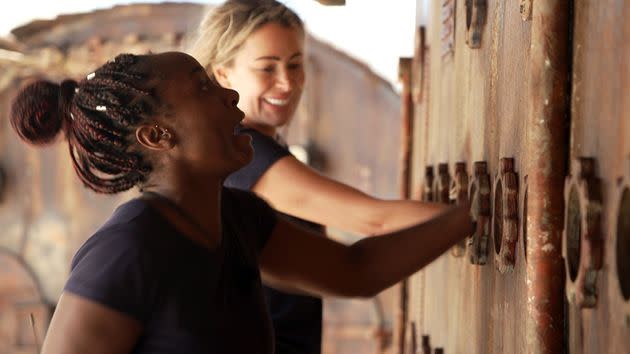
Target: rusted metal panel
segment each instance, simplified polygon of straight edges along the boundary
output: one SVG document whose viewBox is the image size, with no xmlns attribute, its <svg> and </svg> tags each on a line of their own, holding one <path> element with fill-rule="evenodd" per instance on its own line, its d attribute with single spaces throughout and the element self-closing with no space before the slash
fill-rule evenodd
<svg viewBox="0 0 630 354">
<path fill-rule="evenodd" d="M 416 115 L 414 139 L 423 139 L 413 143 L 424 147 L 414 149 L 414 190 L 420 190 L 425 168 L 442 166 L 443 175 L 456 176 L 464 162 L 469 176 L 469 193 L 479 198 L 476 203 L 481 217 L 477 231 L 467 242 L 465 257 L 443 256 L 411 279 L 410 303 L 416 303 L 418 297 L 423 300 L 411 311 L 418 311 L 421 315 L 411 313 L 409 317 L 417 328 L 416 338 L 430 337 L 430 350 L 441 349 L 448 353 L 515 353 L 536 352 L 546 344 L 530 345 L 525 325 L 529 309 L 527 293 L 528 268 L 522 241 L 525 181 L 531 171 L 528 164 L 530 141 L 529 117 L 532 112 L 532 96 L 539 94 L 532 87 L 535 60 L 532 54 L 533 26 L 543 24 L 534 20 L 524 22 L 519 3 L 495 1 L 432 2 L 427 41 L 430 50 L 429 98 L 426 105 L 416 101 L 416 109 L 427 108 L 428 114 L 424 117 Z M 566 102 L 555 101 L 554 113 L 566 108 Z M 453 22 L 443 20 L 451 17 L 449 6 L 454 6 Z M 561 167 L 557 176 L 562 182 L 565 171 Z M 560 26 L 563 21 L 561 16 L 551 21 Z M 562 321 L 562 313 L 554 315 L 554 320 Z M 562 202 L 562 191 L 560 187 L 557 201 Z M 559 141 L 561 154 L 567 146 Z M 443 34 L 454 32 L 452 40 Z M 568 24 L 565 20 L 566 30 L 562 33 L 568 36 Z M 534 338 L 538 329 L 532 326 Z M 557 263 L 562 266 L 558 252 Z"/>
<path fill-rule="evenodd" d="M 417 111 L 428 107 L 428 115 L 416 115 L 414 140 L 414 190 L 423 191 L 424 198 L 432 197 L 436 190 L 427 191 L 426 184 L 436 166 L 457 166 L 457 162 L 477 163 L 470 173 L 470 196 L 478 192 L 480 176 L 496 176 L 483 202 L 472 204 L 483 211 L 478 231 L 469 239 L 466 260 L 445 255 L 411 278 L 410 309 L 416 338 L 423 338 L 417 349 L 428 352 L 439 347 L 450 353 L 605 353 L 628 352 L 630 318 L 630 172 L 630 60 L 630 27 L 625 19 L 630 15 L 630 4 L 626 1 L 599 1 L 523 0 L 519 2 L 488 1 L 484 27 L 472 34 L 475 0 L 456 2 L 453 23 L 449 22 L 451 1 L 432 2 L 428 47 L 438 49 L 431 56 L 429 103 L 415 101 Z M 479 45 L 470 46 L 472 35 L 481 37 Z M 444 36 L 454 27 L 455 38 Z M 489 236 L 486 250 L 481 235 Z"/>
<path fill-rule="evenodd" d="M 590 175 L 585 174 L 577 193 L 582 215 L 577 217 L 575 203 L 568 197 L 564 215 L 567 221 L 580 219 L 582 230 L 565 229 L 564 249 L 568 256 L 565 260 L 567 269 L 567 340 L 569 353 L 610 353 L 627 352 L 630 347 L 630 295 L 627 288 L 630 277 L 629 259 L 630 241 L 628 198 L 628 181 L 630 149 L 630 63 L 630 2 L 622 0 L 575 1 L 573 32 L 573 70 L 572 74 L 570 144 L 571 178 L 567 179 L 566 187 L 578 186 L 575 174 L 582 168 L 584 161 L 589 161 L 594 169 Z M 578 254 L 573 247 L 576 241 L 582 246 Z M 534 10 L 540 1 L 534 0 Z M 573 293 L 579 297 L 571 299 Z"/>
<path fill-rule="evenodd" d="M 564 278 L 561 254 L 561 237 L 563 209 L 562 185 L 566 171 L 566 150 L 568 142 L 565 132 L 567 121 L 567 81 L 570 57 L 569 52 L 569 5 L 567 1 L 537 1 L 532 11 L 531 86 L 529 125 L 528 129 L 530 142 L 528 146 L 529 161 L 528 168 L 528 209 L 527 232 L 530 239 L 528 243 L 528 262 L 527 289 L 528 303 L 526 327 L 527 344 L 533 353 L 557 353 L 563 351 L 563 294 L 562 287 Z"/>
<path fill-rule="evenodd" d="M 401 148 L 400 169 L 400 199 L 407 199 L 411 197 L 410 186 L 411 188 L 411 132 L 413 128 L 413 109 L 412 86 L 412 58 L 400 58 L 399 63 L 399 80 L 402 84 L 401 101 L 401 137 L 400 144 Z M 398 285 L 399 291 L 394 312 L 394 319 L 393 340 L 394 350 L 404 354 L 408 338 L 408 314 L 409 302 L 408 298 L 409 288 L 409 280 L 405 279 Z"/>
</svg>

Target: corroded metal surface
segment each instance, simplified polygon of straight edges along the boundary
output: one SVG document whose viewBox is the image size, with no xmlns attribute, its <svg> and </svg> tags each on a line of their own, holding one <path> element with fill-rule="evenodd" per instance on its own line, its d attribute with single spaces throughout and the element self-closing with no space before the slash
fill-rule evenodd
<svg viewBox="0 0 630 354">
<path fill-rule="evenodd" d="M 408 199 L 412 196 L 410 190 L 411 184 L 411 134 L 413 127 L 413 112 L 412 89 L 411 85 L 412 79 L 412 62 L 411 58 L 400 58 L 399 63 L 399 80 L 402 84 L 401 101 L 401 156 L 400 169 L 401 173 L 400 194 L 400 199 Z M 399 283 L 399 293 L 396 301 L 393 346 L 399 352 L 404 354 L 408 336 L 409 280 L 405 279 Z"/>
<path fill-rule="evenodd" d="M 462 18 L 474 1 L 457 2 L 452 13 L 449 1 L 431 2 L 427 47 L 436 49 L 431 58 L 429 103 L 418 101 L 417 106 L 429 112 L 416 118 L 418 145 L 415 174 L 421 176 L 427 167 L 443 163 L 487 161 L 486 173 L 494 176 L 494 251 L 496 268 L 490 264 L 471 266 L 457 258 L 444 255 L 417 275 L 425 286 L 412 289 L 409 299 L 420 298 L 422 315 L 408 316 L 418 323 L 417 338 L 431 338 L 431 349 L 443 348 L 446 353 L 626 353 L 630 347 L 630 238 L 630 167 L 623 163 L 630 155 L 630 60 L 630 2 L 622 0 L 587 1 L 537 0 L 488 2 L 486 22 L 479 47 L 472 50 L 465 45 L 469 24 Z M 588 179 L 590 188 L 575 176 L 581 174 L 570 160 L 591 155 L 597 162 L 599 183 L 593 174 Z M 563 228 L 569 234 L 572 217 L 583 230 L 576 233 L 583 238 L 562 257 Z M 563 183 L 568 174 L 566 204 Z M 476 179 L 474 166 L 471 172 L 471 186 Z M 513 157 L 513 161 L 499 160 L 505 156 Z M 567 269 L 565 290 L 565 261 L 570 265 Z M 579 216 L 568 217 L 566 228 L 564 214 Z M 454 39 L 447 36 L 453 27 Z"/>
<path fill-rule="evenodd" d="M 495 246 L 495 256 L 497 269 L 502 273 L 512 272 L 515 264 L 516 254 L 516 244 L 518 240 L 518 176 L 514 169 L 514 160 L 511 158 L 501 158 L 499 165 L 499 172 L 495 178 L 494 191 L 493 235 Z"/>
<path fill-rule="evenodd" d="M 587 156 L 595 159 L 597 167 L 596 176 L 600 180 L 601 204 L 600 230 L 602 241 L 601 268 L 597 274 L 596 288 L 597 292 L 597 303 L 594 308 L 582 309 L 575 303 L 568 303 L 566 320 L 568 351 L 576 354 L 611 353 L 627 352 L 630 347 L 630 317 L 628 293 L 624 296 L 620 281 L 628 280 L 630 267 L 620 273 L 618 267 L 627 263 L 626 259 L 618 259 L 630 246 L 626 243 L 624 248 L 618 243 L 628 232 L 626 225 L 630 211 L 621 207 L 625 182 L 629 173 L 627 161 L 630 154 L 630 100 L 627 94 L 630 90 L 630 63 L 627 59 L 630 55 L 630 2 L 623 0 L 604 0 L 600 1 L 574 1 L 574 18 L 573 29 L 571 91 L 571 115 L 569 155 L 571 161 Z M 534 0 L 534 10 L 538 5 L 540 0 Z"/>
<path fill-rule="evenodd" d="M 580 158 L 572 161 L 571 174 L 567 177 L 564 190 L 565 202 L 565 219 L 563 239 L 563 255 L 565 260 L 567 279 L 566 288 L 567 296 L 570 302 L 580 307 L 595 307 L 597 303 L 597 287 L 598 273 L 602 266 L 603 241 L 601 233 L 602 201 L 600 180 L 596 177 L 594 160 L 589 158 Z"/>
<path fill-rule="evenodd" d="M 479 48 L 481 44 L 483 29 L 486 21 L 487 11 L 487 0 L 465 0 L 466 18 L 466 37 L 465 35 L 466 42 L 470 48 Z"/>
<path fill-rule="evenodd" d="M 474 172 L 468 190 L 469 197 L 472 202 L 472 214 L 477 216 L 477 228 L 474 233 L 468 240 L 468 250 L 470 263 L 478 265 L 486 265 L 488 254 L 488 247 L 490 231 L 491 211 L 490 193 L 491 193 L 490 177 L 487 170 L 487 164 L 481 160 L 474 163 Z"/>
<path fill-rule="evenodd" d="M 425 166 L 425 173 L 424 178 L 422 184 L 422 191 L 420 199 L 424 201 L 434 201 L 435 199 L 433 190 L 434 178 L 434 171 L 433 166 Z"/>
<path fill-rule="evenodd" d="M 437 177 L 434 182 L 433 189 L 433 193 L 436 202 L 445 203 L 449 203 L 449 190 L 451 178 L 449 173 L 448 164 L 446 163 L 439 163 L 438 166 L 438 173 Z"/>
<path fill-rule="evenodd" d="M 451 196 L 450 194 L 451 201 L 456 204 L 460 204 L 468 201 L 468 184 L 469 186 L 466 164 L 465 162 L 456 162 L 454 170 L 454 177 L 451 182 L 450 189 Z M 456 257 L 462 257 L 465 255 L 466 247 L 466 240 L 463 240 L 451 248 L 451 254 Z"/>
<path fill-rule="evenodd" d="M 563 349 L 563 310 L 561 236 L 563 216 L 563 202 L 562 189 L 566 166 L 566 149 L 568 141 L 565 131 L 567 113 L 566 96 L 568 92 L 567 81 L 569 65 L 569 2 L 562 0 L 536 1 L 532 14 L 532 24 L 530 60 L 531 64 L 531 95 L 529 99 L 530 110 L 528 124 L 529 141 L 528 148 L 528 214 L 527 227 L 529 256 L 527 280 L 528 314 L 526 324 L 526 342 L 533 353 L 560 353 Z"/>
<path fill-rule="evenodd" d="M 526 22 L 518 1 L 489 1 L 478 48 L 470 48 L 467 43 L 466 5 L 473 5 L 472 1 L 430 2 L 427 41 L 430 54 L 429 95 L 427 103 L 417 102 L 417 110 L 427 109 L 427 114 L 416 116 L 418 156 L 415 160 L 415 176 L 423 176 L 426 167 L 467 162 L 472 205 L 482 210 L 477 232 L 470 239 L 466 259 L 444 255 L 415 276 L 423 286 L 411 288 L 410 301 L 421 298 L 420 315 L 411 313 L 409 318 L 417 323 L 417 338 L 431 336 L 431 350 L 441 349 L 446 353 L 562 353 L 562 329 L 563 265 L 560 250 L 562 223 L 562 190 L 568 145 L 563 131 L 554 131 L 554 141 L 539 141 L 543 131 L 536 130 L 544 117 L 546 127 L 568 126 L 566 93 L 568 76 L 568 9 L 539 17 L 551 2 L 541 5 Z M 491 237 L 493 186 L 497 181 L 501 181 L 501 191 L 496 193 L 503 209 L 497 220 L 502 229 L 508 229 L 508 237 L 498 238 L 499 255 L 494 250 Z M 539 258 L 545 229 L 540 230 L 541 210 L 550 217 L 551 229 L 547 236 L 555 237 L 556 251 L 550 259 Z M 543 172 L 543 158 L 554 167 L 554 173 Z M 525 175 L 528 179 L 527 203 L 519 186 L 524 186 Z M 509 171 L 501 166 L 509 163 L 500 159 L 506 156 L 513 158 Z M 544 66 L 543 52 L 553 71 Z M 474 199 L 476 194 L 483 194 L 485 200 Z M 523 257 L 526 240 L 528 257 Z M 528 241 L 518 234 L 524 230 Z"/>
</svg>

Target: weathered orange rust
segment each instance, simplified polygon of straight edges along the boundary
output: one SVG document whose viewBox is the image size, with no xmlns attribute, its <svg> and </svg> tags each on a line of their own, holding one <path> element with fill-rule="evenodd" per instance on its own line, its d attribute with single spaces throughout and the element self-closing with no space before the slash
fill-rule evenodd
<svg viewBox="0 0 630 354">
<path fill-rule="evenodd" d="M 451 182 L 450 188 L 451 194 L 450 198 L 454 198 L 454 204 L 460 204 L 468 201 L 468 176 L 466 164 L 465 162 L 457 162 L 455 165 L 455 170 L 454 177 Z M 456 257 L 461 257 L 465 255 L 466 247 L 466 241 L 462 240 L 451 248 L 451 254 Z"/>
<path fill-rule="evenodd" d="M 434 171 L 433 166 L 426 166 L 425 171 L 424 180 L 422 184 L 422 191 L 421 200 L 426 201 L 435 201 L 435 196 L 433 191 L 434 179 Z"/>
<path fill-rule="evenodd" d="M 513 272 L 516 256 L 516 245 L 518 238 L 518 176 L 514 170 L 514 159 L 510 158 L 501 158 L 499 165 L 499 172 L 495 178 L 494 189 L 495 196 L 494 198 L 493 229 L 492 233 L 494 239 L 496 262 L 497 269 L 502 273 Z"/>
<path fill-rule="evenodd" d="M 411 157 L 412 143 L 411 134 L 413 126 L 413 104 L 411 83 L 412 79 L 412 58 L 400 58 L 399 63 L 399 79 L 402 84 L 401 101 L 401 120 L 402 124 L 401 143 L 401 155 L 400 172 L 401 170 L 400 196 L 403 200 L 411 197 Z M 398 296 L 395 316 L 396 322 L 394 325 L 394 347 L 400 353 L 405 353 L 406 338 L 407 329 L 409 300 L 408 302 L 409 284 L 406 278 L 399 285 L 399 296 Z"/>
<path fill-rule="evenodd" d="M 449 203 L 449 192 L 450 182 L 451 178 L 448 169 L 448 163 L 439 163 L 438 166 L 438 175 L 434 182 L 433 190 L 433 194 L 435 198 L 435 201 L 442 203 Z"/>
<path fill-rule="evenodd" d="M 414 45 L 414 56 L 412 60 L 412 72 L 414 76 L 411 83 L 412 87 L 412 93 L 413 103 L 417 104 L 422 101 L 424 82 L 426 76 L 424 72 L 425 64 L 426 38 L 426 28 L 420 25 L 416 30 Z"/>
<path fill-rule="evenodd" d="M 563 218 L 563 173 L 566 169 L 566 147 L 568 142 L 565 130 L 567 113 L 566 99 L 568 92 L 567 78 L 569 74 L 569 2 L 564 0 L 537 0 L 533 6 L 530 57 L 530 88 L 528 130 L 529 143 L 527 147 L 528 165 L 528 219 L 527 224 L 528 244 L 527 283 L 528 313 L 526 320 L 526 340 L 529 353 L 555 354 L 563 352 L 563 285 L 564 269 L 561 254 L 561 234 Z"/>
<path fill-rule="evenodd" d="M 411 197 L 411 158 L 412 144 L 413 118 L 414 114 L 413 109 L 412 89 L 411 85 L 412 79 L 412 58 L 399 58 L 399 80 L 402 84 L 401 101 L 401 127 L 400 154 L 401 158 L 400 163 L 400 174 L 401 178 L 400 187 L 400 197 L 406 199 Z"/>
<path fill-rule="evenodd" d="M 481 44 L 483 29 L 486 21 L 487 9 L 487 0 L 469 0 L 465 2 L 466 18 L 466 42 L 470 48 L 479 48 Z"/>
<path fill-rule="evenodd" d="M 483 265 L 487 263 L 488 246 L 490 230 L 491 211 L 490 206 L 490 194 L 491 192 L 490 177 L 487 171 L 487 166 L 486 162 L 480 161 L 474 162 L 474 172 L 468 190 L 469 197 L 472 202 L 471 207 L 476 209 L 471 212 L 477 216 L 477 228 L 474 233 L 468 240 L 468 250 L 470 263 L 478 265 Z"/>
<path fill-rule="evenodd" d="M 519 8 L 522 16 L 523 21 L 527 21 L 531 20 L 532 9 L 533 3 L 534 0 L 520 0 Z"/>
<path fill-rule="evenodd" d="M 597 305 L 597 287 L 598 273 L 602 266 L 603 241 L 601 231 L 602 198 L 600 181 L 595 172 L 595 160 L 591 158 L 580 158 L 572 161 L 571 168 L 571 174 L 567 177 L 564 191 L 565 205 L 565 211 L 563 239 L 563 254 L 566 264 L 566 289 L 568 301 L 584 308 L 591 308 Z"/>
<path fill-rule="evenodd" d="M 430 337 L 427 335 L 423 335 L 422 338 L 421 348 L 422 350 L 422 354 L 431 354 Z"/>
<path fill-rule="evenodd" d="M 630 312 L 624 310 L 629 308 L 630 291 L 624 295 L 620 286 L 620 279 L 630 280 L 628 258 L 620 259 L 619 238 L 618 230 L 628 227 L 630 200 L 626 199 L 625 219 L 619 215 L 624 189 L 618 184 L 629 172 L 625 163 L 630 155 L 630 100 L 627 94 L 630 90 L 630 63 L 627 59 L 630 55 L 630 2 L 626 0 L 602 0 L 598 1 L 572 1 L 573 9 L 571 95 L 569 159 L 573 161 L 585 156 L 593 158 L 597 166 L 597 176 L 601 181 L 602 201 L 601 205 L 602 267 L 597 279 L 597 306 L 584 310 L 575 303 L 567 302 L 566 320 L 568 352 L 578 354 L 627 352 L 630 347 Z M 626 265 L 627 271 L 619 273 L 617 269 L 620 261 Z M 534 7 L 538 6 L 539 0 L 534 0 Z M 626 243 L 626 251 L 630 245 Z"/>
<path fill-rule="evenodd" d="M 440 34 L 441 40 L 441 55 L 443 58 L 448 55 L 453 53 L 455 46 L 455 22 L 456 0 L 441 0 L 441 12 L 440 21 L 442 25 L 442 29 Z"/>
</svg>

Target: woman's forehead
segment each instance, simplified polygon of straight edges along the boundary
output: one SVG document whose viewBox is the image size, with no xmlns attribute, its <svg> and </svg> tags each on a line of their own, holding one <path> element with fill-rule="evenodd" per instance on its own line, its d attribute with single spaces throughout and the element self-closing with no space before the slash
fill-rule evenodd
<svg viewBox="0 0 630 354">
<path fill-rule="evenodd" d="M 152 67 L 158 72 L 167 77 L 174 75 L 179 76 L 183 74 L 187 76 L 191 73 L 199 70 L 203 71 L 203 69 L 199 63 L 190 55 L 180 52 L 166 52 L 164 53 L 156 54 L 152 56 Z"/>
<path fill-rule="evenodd" d="M 297 29 L 293 27 L 274 23 L 269 23 L 258 29 L 250 35 L 244 43 L 241 49 L 241 53 L 246 53 L 252 55 L 258 55 L 268 53 L 288 53 L 292 54 L 297 51 L 301 51 L 304 43 L 302 33 Z"/>
</svg>

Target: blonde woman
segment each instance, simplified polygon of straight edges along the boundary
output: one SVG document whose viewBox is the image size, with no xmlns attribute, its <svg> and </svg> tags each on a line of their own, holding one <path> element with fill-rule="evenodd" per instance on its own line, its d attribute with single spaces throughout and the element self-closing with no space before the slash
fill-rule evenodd
<svg viewBox="0 0 630 354">
<path fill-rule="evenodd" d="M 302 21 L 293 11 L 275 0 L 229 0 L 206 14 L 199 27 L 197 35 L 188 50 L 220 85 L 237 91 L 240 95 L 239 108 L 245 113 L 244 126 L 239 132 L 251 135 L 255 153 L 251 163 L 229 176 L 225 182 L 226 186 L 255 192 L 284 215 L 315 230 L 323 231 L 322 225 L 329 226 L 364 235 L 375 235 L 397 230 L 434 217 L 446 207 L 442 205 L 399 200 L 381 200 L 322 175 L 294 158 L 277 134 L 277 130 L 290 122 L 296 110 L 305 81 L 304 62 L 304 43 L 305 31 Z M 322 308 L 320 298 L 294 294 L 268 287 L 266 293 L 275 331 L 277 354 L 320 353 Z M 327 262 L 325 255 L 321 259 L 322 265 Z"/>
</svg>

